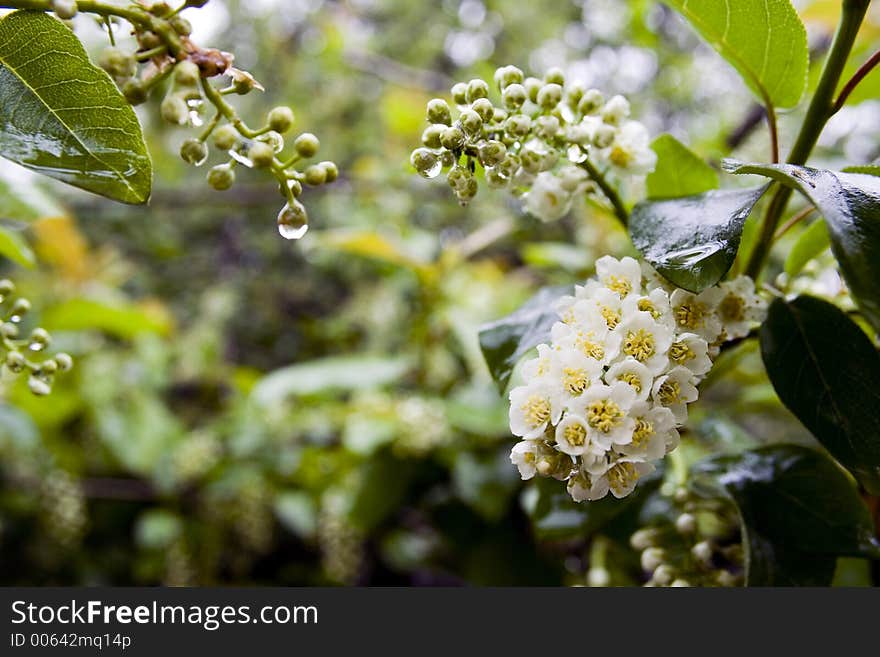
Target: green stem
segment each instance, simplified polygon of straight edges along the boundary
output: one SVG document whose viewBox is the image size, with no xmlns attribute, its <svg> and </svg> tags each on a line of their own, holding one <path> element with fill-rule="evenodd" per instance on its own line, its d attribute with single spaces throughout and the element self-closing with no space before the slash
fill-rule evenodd
<svg viewBox="0 0 880 657">
<path fill-rule="evenodd" d="M 629 214 L 616 190 L 609 184 L 602 173 L 587 159 L 580 163 L 580 166 L 585 169 L 590 176 L 596 183 L 611 204 L 615 215 L 625 228 L 628 226 Z"/>
<path fill-rule="evenodd" d="M 233 107 L 228 103 L 225 100 L 218 90 L 212 86 L 206 78 L 200 78 L 201 86 L 206 97 L 229 122 L 246 138 L 252 139 L 262 133 L 251 129 L 242 121 Z"/>
<path fill-rule="evenodd" d="M 795 142 L 787 160 L 789 164 L 801 165 L 806 162 L 828 120 L 834 113 L 834 95 L 860 26 L 867 10 L 870 0 L 844 0 L 841 17 L 818 84 Z M 792 189 L 786 186 L 776 185 L 776 191 L 767 207 L 759 235 L 746 268 L 746 274 L 757 280 L 764 267 L 772 246 L 779 222 L 792 195 Z"/>
</svg>

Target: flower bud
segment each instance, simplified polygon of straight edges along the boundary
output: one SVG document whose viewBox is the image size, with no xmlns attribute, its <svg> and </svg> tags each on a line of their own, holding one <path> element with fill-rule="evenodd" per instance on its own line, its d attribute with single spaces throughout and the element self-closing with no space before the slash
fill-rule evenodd
<svg viewBox="0 0 880 657">
<path fill-rule="evenodd" d="M 290 107 L 284 106 L 279 106 L 271 109 L 267 116 L 267 123 L 270 129 L 282 134 L 288 131 L 292 126 L 295 119 L 294 114 Z"/>
<path fill-rule="evenodd" d="M 167 122 L 174 125 L 183 125 L 188 120 L 189 110 L 185 101 L 178 94 L 170 94 L 164 98 L 160 106 L 160 112 L 163 119 Z"/>
<path fill-rule="evenodd" d="M 502 100 L 505 106 L 511 109 L 518 109 L 524 104 L 527 99 L 527 94 L 525 88 L 520 83 L 515 83 L 506 87 L 502 93 Z"/>
<path fill-rule="evenodd" d="M 440 137 L 446 126 L 442 124 L 432 124 L 423 131 L 421 141 L 427 148 L 437 149 L 441 147 Z"/>
<path fill-rule="evenodd" d="M 554 116 L 539 116 L 534 121 L 535 133 L 542 138 L 549 141 L 555 137 L 560 128 L 560 123 L 558 118 Z"/>
<path fill-rule="evenodd" d="M 665 586 L 669 584 L 673 581 L 675 574 L 673 567 L 668 564 L 662 563 L 653 572 L 652 578 L 658 585 Z"/>
<path fill-rule="evenodd" d="M 52 9 L 60 20 L 69 20 L 75 17 L 78 11 L 78 8 L 76 0 L 52 0 Z"/>
<path fill-rule="evenodd" d="M 270 131 L 258 136 L 256 141 L 262 142 L 270 146 L 275 154 L 282 151 L 284 147 L 284 139 L 279 133 L 271 129 Z"/>
<path fill-rule="evenodd" d="M 294 148 L 301 157 L 308 158 L 313 156 L 318 152 L 320 145 L 318 138 L 313 133 L 304 133 L 299 135 L 294 142 Z"/>
<path fill-rule="evenodd" d="M 527 93 L 528 99 L 533 103 L 537 103 L 537 95 L 544 85 L 541 80 L 533 77 L 528 77 L 522 83 Z"/>
<path fill-rule="evenodd" d="M 138 36 L 138 41 L 141 51 L 151 50 L 162 45 L 162 40 L 155 32 L 147 30 L 148 31 L 141 32 Z"/>
<path fill-rule="evenodd" d="M 580 83 L 574 83 L 565 89 L 565 100 L 567 105 L 572 109 L 576 109 L 586 90 L 585 86 Z"/>
<path fill-rule="evenodd" d="M 13 282 L 8 279 L 2 279 L 0 282 L 0 297 L 5 297 L 11 294 L 15 291 L 15 286 Z"/>
<path fill-rule="evenodd" d="M 193 62 L 189 60 L 185 60 L 175 65 L 174 78 L 176 83 L 183 86 L 193 86 L 198 84 L 201 75 L 199 67 Z"/>
<path fill-rule="evenodd" d="M 562 98 L 562 87 L 556 83 L 547 83 L 538 91 L 537 98 L 537 103 L 546 110 L 552 109 L 558 105 Z"/>
<path fill-rule="evenodd" d="M 138 105 L 144 103 L 147 98 L 147 91 L 142 83 L 137 80 L 130 80 L 122 87 L 122 92 L 127 102 L 132 105 Z"/>
<path fill-rule="evenodd" d="M 98 65 L 114 78 L 118 80 L 125 80 L 134 76 L 137 71 L 137 62 L 133 56 L 116 47 L 107 47 L 101 53 L 98 58 Z"/>
<path fill-rule="evenodd" d="M 412 165 L 420 174 L 424 174 L 433 170 L 438 163 L 438 157 L 436 153 L 426 148 L 418 148 L 413 151 L 411 155 L 410 161 Z"/>
<path fill-rule="evenodd" d="M 470 108 L 479 115 L 484 122 L 488 122 L 493 119 L 495 109 L 491 102 L 486 98 L 479 98 L 472 102 Z"/>
<path fill-rule="evenodd" d="M 578 112 L 585 115 L 590 115 L 595 113 L 602 105 L 604 101 L 604 97 L 600 91 L 596 89 L 587 89 L 578 102 L 577 107 Z"/>
<path fill-rule="evenodd" d="M 55 355 L 54 359 L 57 365 L 58 371 L 63 372 L 71 370 L 73 366 L 73 360 L 69 354 L 62 352 L 60 352 Z"/>
<path fill-rule="evenodd" d="M 462 111 L 459 117 L 459 123 L 463 131 L 470 136 L 477 135 L 481 130 L 483 125 L 483 119 L 474 111 L 470 109 L 467 109 Z"/>
<path fill-rule="evenodd" d="M 467 185 L 469 180 L 472 179 L 472 174 L 464 167 L 460 166 L 456 166 L 451 169 L 447 175 L 447 183 L 456 191 L 463 189 Z"/>
<path fill-rule="evenodd" d="M 468 81 L 466 97 L 469 104 L 480 98 L 487 98 L 489 94 L 489 86 L 484 80 L 477 78 Z"/>
<path fill-rule="evenodd" d="M 216 148 L 223 151 L 227 151 L 231 149 L 238 143 L 240 136 L 238 132 L 234 126 L 230 124 L 226 124 L 216 129 L 213 134 L 213 143 Z"/>
<path fill-rule="evenodd" d="M 467 103 L 467 84 L 460 82 L 454 85 L 451 90 L 451 95 L 454 103 L 458 105 L 463 105 Z"/>
<path fill-rule="evenodd" d="M 31 393 L 37 396 L 45 396 L 51 393 L 51 387 L 48 382 L 43 379 L 36 376 L 30 376 L 28 380 L 28 386 Z"/>
<path fill-rule="evenodd" d="M 325 173 L 325 182 L 330 183 L 334 182 L 338 177 L 338 167 L 334 162 L 330 161 L 321 161 L 318 166 L 320 166 L 324 169 Z"/>
<path fill-rule="evenodd" d="M 514 138 L 519 139 L 525 136 L 530 132 L 532 124 L 531 120 L 528 116 L 522 115 L 514 115 L 509 117 L 505 123 L 506 132 Z"/>
<path fill-rule="evenodd" d="M 640 558 L 642 567 L 645 571 L 652 572 L 656 570 L 661 564 L 665 558 L 665 552 L 661 548 L 653 547 L 649 547 L 643 551 Z"/>
<path fill-rule="evenodd" d="M 609 571 L 605 568 L 590 568 L 587 574 L 587 585 L 591 587 L 606 587 L 610 585 L 611 579 Z"/>
<path fill-rule="evenodd" d="M 5 322 L 0 325 L 0 335 L 5 338 L 10 339 L 14 339 L 18 336 L 19 332 L 18 327 L 13 323 L 9 322 Z"/>
<path fill-rule="evenodd" d="M 57 362 L 53 359 L 50 358 L 42 362 L 39 367 L 39 374 L 46 376 L 50 376 L 54 375 L 58 368 Z"/>
<path fill-rule="evenodd" d="M 11 319 L 13 322 L 18 321 L 16 318 L 20 319 L 21 317 L 29 312 L 31 308 L 30 302 L 27 299 L 21 298 L 14 302 L 10 311 L 12 316 Z"/>
<path fill-rule="evenodd" d="M 235 174 L 233 168 L 227 163 L 213 166 L 209 171 L 207 175 L 207 181 L 212 188 L 218 191 L 228 190 L 234 183 L 235 179 Z"/>
<path fill-rule="evenodd" d="M 451 124 L 451 114 L 450 109 L 445 100 L 437 98 L 428 101 L 426 115 L 429 123 L 437 123 L 447 125 L 447 126 Z"/>
<path fill-rule="evenodd" d="M 464 145 L 465 137 L 461 129 L 454 127 L 447 127 L 441 135 L 441 143 L 443 147 L 452 150 L 458 150 Z"/>
<path fill-rule="evenodd" d="M 689 535 L 695 533 L 697 526 L 696 518 L 693 514 L 687 513 L 683 513 L 677 517 L 675 523 L 676 530 L 683 535 Z"/>
<path fill-rule="evenodd" d="M 48 346 L 51 341 L 51 337 L 45 329 L 41 328 L 35 328 L 32 332 L 29 338 L 29 347 L 34 351 L 39 351 Z"/>
<path fill-rule="evenodd" d="M 455 190 L 455 193 L 461 205 L 467 205 L 476 195 L 478 191 L 478 185 L 475 178 L 471 177 L 466 182 L 461 188 Z"/>
<path fill-rule="evenodd" d="M 549 68 L 544 77 L 544 82 L 549 84 L 550 83 L 558 85 L 563 86 L 565 82 L 565 77 L 563 71 L 557 67 Z"/>
<path fill-rule="evenodd" d="M 708 541 L 700 541 L 691 548 L 691 553 L 696 560 L 705 563 L 710 563 L 713 555 L 713 549 L 711 545 Z"/>
<path fill-rule="evenodd" d="M 598 148 L 607 148 L 612 144 L 617 133 L 617 130 L 612 126 L 603 124 L 597 128 L 593 137 L 593 144 Z"/>
<path fill-rule="evenodd" d="M 248 149 L 247 155 L 248 159 L 252 161 L 254 167 L 259 168 L 267 168 L 272 165 L 274 158 L 274 150 L 271 145 L 260 141 L 254 141 Z"/>
<path fill-rule="evenodd" d="M 192 32 L 192 25 L 187 19 L 181 16 L 177 15 L 170 20 L 170 24 L 176 33 L 182 36 L 189 36 Z"/>
<path fill-rule="evenodd" d="M 479 149 L 479 158 L 484 167 L 493 167 L 503 161 L 507 152 L 506 146 L 502 142 L 491 140 L 481 145 Z"/>
<path fill-rule="evenodd" d="M 503 91 L 511 85 L 522 83 L 524 77 L 522 71 L 515 66 L 510 65 L 508 66 L 500 67 L 495 71 L 494 78 L 496 84 L 499 90 Z"/>
<path fill-rule="evenodd" d="M 204 143 L 194 138 L 188 138 L 183 143 L 180 150 L 180 155 L 183 160 L 188 163 L 195 166 L 199 166 L 204 163 L 208 155 L 208 150 Z"/>
<path fill-rule="evenodd" d="M 630 545 L 635 550 L 642 551 L 654 545 L 658 537 L 657 529 L 648 527 L 640 529 L 633 533 L 630 539 Z"/>
<path fill-rule="evenodd" d="M 22 372 L 26 365 L 26 360 L 18 351 L 12 351 L 7 354 L 5 361 L 5 365 L 11 372 L 16 373 Z"/>
<path fill-rule="evenodd" d="M 307 168 L 304 173 L 304 179 L 307 184 L 313 186 L 317 186 L 326 182 L 326 171 L 321 165 L 312 165 Z"/>
</svg>

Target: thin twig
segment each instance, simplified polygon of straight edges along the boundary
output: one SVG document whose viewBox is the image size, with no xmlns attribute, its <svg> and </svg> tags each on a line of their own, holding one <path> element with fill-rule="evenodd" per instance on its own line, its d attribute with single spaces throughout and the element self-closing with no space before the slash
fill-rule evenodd
<svg viewBox="0 0 880 657">
<path fill-rule="evenodd" d="M 833 106 L 832 112 L 835 113 L 841 109 L 849 96 L 860 82 L 865 78 L 872 69 L 880 63 L 880 50 L 878 50 L 857 70 L 844 86 L 835 102 Z"/>
</svg>

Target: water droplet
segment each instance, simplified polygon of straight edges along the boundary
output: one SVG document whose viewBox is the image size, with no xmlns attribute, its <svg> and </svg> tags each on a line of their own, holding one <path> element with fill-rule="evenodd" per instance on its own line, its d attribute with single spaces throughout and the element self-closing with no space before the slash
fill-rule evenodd
<svg viewBox="0 0 880 657">
<path fill-rule="evenodd" d="M 286 224 L 279 223 L 278 228 L 279 234 L 284 238 L 290 240 L 297 240 L 301 238 L 305 235 L 309 228 L 308 223 L 298 227 Z"/>
<path fill-rule="evenodd" d="M 198 111 L 196 110 L 190 110 L 189 115 L 189 120 L 192 126 L 199 127 L 203 125 L 203 121 Z"/>
<path fill-rule="evenodd" d="M 22 319 L 22 315 L 15 314 L 10 317 L 9 320 L 14 323 L 20 323 Z"/>
<path fill-rule="evenodd" d="M 432 166 L 428 169 L 423 171 L 419 171 L 420 175 L 425 178 L 430 179 L 436 178 L 440 173 L 442 171 L 443 165 L 439 157 Z"/>
<path fill-rule="evenodd" d="M 235 160 L 239 163 L 249 168 L 253 168 L 253 162 L 243 154 L 234 149 L 229 151 L 229 155 Z"/>
<path fill-rule="evenodd" d="M 298 201 L 295 200 L 286 204 L 279 212 L 277 218 L 277 223 L 279 234 L 286 239 L 299 239 L 303 237 L 308 230 L 308 217 L 305 207 Z"/>
<path fill-rule="evenodd" d="M 28 348 L 32 351 L 37 352 L 42 351 L 45 347 L 45 345 L 39 342 L 33 342 L 29 343 Z"/>
<path fill-rule="evenodd" d="M 580 146 L 576 144 L 572 144 L 567 151 L 567 156 L 569 161 L 573 163 L 580 163 L 584 162 L 587 158 L 586 153 L 582 150 Z"/>
</svg>

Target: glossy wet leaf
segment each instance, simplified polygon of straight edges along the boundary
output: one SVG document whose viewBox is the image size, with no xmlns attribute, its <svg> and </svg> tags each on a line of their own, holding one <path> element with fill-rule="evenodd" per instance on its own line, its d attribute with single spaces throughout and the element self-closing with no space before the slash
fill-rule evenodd
<svg viewBox="0 0 880 657">
<path fill-rule="evenodd" d="M 772 303 L 760 333 L 761 350 L 768 375 L 781 400 L 813 434 L 833 456 L 854 473 L 864 486 L 876 494 L 880 492 L 880 355 L 865 334 L 846 314 L 831 303 L 810 296 L 801 296 L 791 302 L 778 299 Z"/>
<path fill-rule="evenodd" d="M 33 251 L 19 231 L 0 226 L 0 256 L 3 256 L 25 267 L 31 268 L 36 264 L 36 259 Z"/>
<path fill-rule="evenodd" d="M 824 252 L 830 245 L 830 237 L 826 222 L 821 217 L 808 226 L 800 235 L 786 257 L 784 270 L 788 276 L 796 276 L 808 262 Z"/>
<path fill-rule="evenodd" d="M 126 203 L 146 203 L 151 187 L 151 164 L 136 115 L 106 73 L 91 63 L 82 45 L 70 29 L 45 12 L 18 11 L 0 19 L 0 155 L 35 171 L 89 191 Z"/>
<path fill-rule="evenodd" d="M 806 87 L 809 56 L 806 31 L 796 11 L 789 0 L 663 0 L 684 16 L 704 39 L 738 71 L 747 85 L 763 104 L 786 108 L 797 105 Z"/>
<path fill-rule="evenodd" d="M 490 371 L 500 390 L 504 390 L 517 363 L 523 356 L 538 345 L 549 341 L 552 326 L 559 319 L 554 307 L 555 302 L 562 296 L 573 292 L 571 285 L 544 288 L 517 310 L 508 316 L 483 326 L 479 332 L 480 346 Z"/>
<path fill-rule="evenodd" d="M 730 456 L 715 457 L 695 466 L 693 471 L 696 482 L 717 487 L 728 495 L 736 505 L 740 514 L 746 558 L 746 584 L 753 586 L 828 585 L 832 579 L 837 555 L 876 556 L 880 553 L 870 514 L 849 479 L 830 459 L 815 450 L 793 445 L 773 445 Z"/>
<path fill-rule="evenodd" d="M 715 170 L 678 140 L 668 134 L 662 134 L 652 142 L 651 147 L 657 155 L 657 161 L 654 171 L 647 176 L 646 181 L 648 198 L 654 199 L 675 198 L 702 193 L 718 187 L 718 176 Z"/>
<path fill-rule="evenodd" d="M 745 220 L 767 187 L 732 190 L 713 190 L 701 194 L 674 199 L 642 202 L 635 206 L 630 217 L 629 228 L 633 243 L 651 265 L 666 278 L 677 286 L 694 292 L 698 292 L 717 283 L 727 272 L 735 260 Z"/>
<path fill-rule="evenodd" d="M 726 160 L 724 167 L 733 173 L 764 175 L 796 189 L 806 196 L 824 216 L 828 224 L 832 249 L 848 285 L 861 310 L 876 329 L 880 331 L 880 177 L 866 174 L 838 172 L 784 164 L 743 164 Z"/>
</svg>

